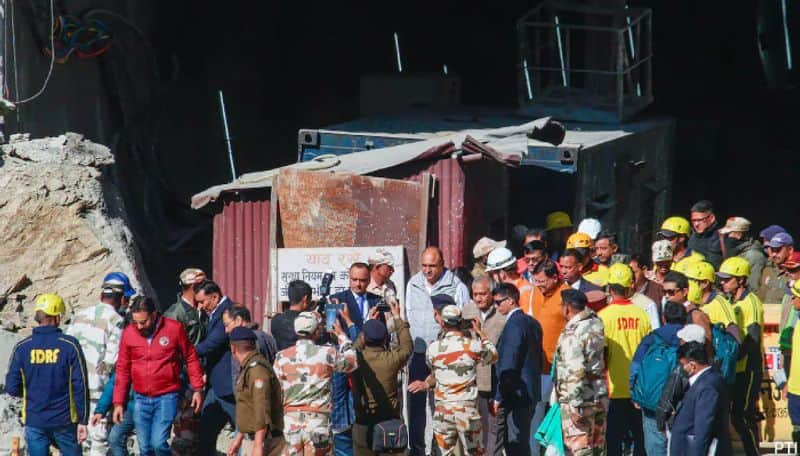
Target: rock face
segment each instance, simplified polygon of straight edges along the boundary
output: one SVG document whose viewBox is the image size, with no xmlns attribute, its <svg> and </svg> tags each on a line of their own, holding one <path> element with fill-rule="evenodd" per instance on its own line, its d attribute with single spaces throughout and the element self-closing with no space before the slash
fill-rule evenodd
<svg viewBox="0 0 800 456">
<path fill-rule="evenodd" d="M 124 207 L 116 187 L 106 178 L 108 169 L 114 162 L 113 156 L 105 146 L 94 144 L 74 132 L 56 137 L 30 140 L 24 135 L 13 135 L 9 144 L 3 145 L 0 160 L 0 325 L 6 329 L 26 334 L 34 324 L 32 318 L 34 298 L 40 293 L 55 292 L 63 297 L 67 305 L 67 320 L 76 310 L 96 303 L 102 278 L 110 271 L 122 271 L 128 275 L 138 292 L 154 295 L 141 268 L 140 256 L 126 223 Z"/>
<path fill-rule="evenodd" d="M 124 208 L 117 189 L 105 176 L 114 159 L 108 148 L 83 139 L 81 135 L 68 133 L 57 137 L 31 140 L 26 135 L 14 135 L 8 145 L 2 145 L 0 159 L 0 326 L 8 331 L 0 329 L 0 384 L 4 384 L 8 361 L 15 343 L 30 332 L 33 325 L 33 305 L 36 295 L 47 292 L 56 292 L 63 297 L 67 305 L 66 325 L 73 312 L 97 302 L 102 279 L 110 271 L 121 271 L 129 275 L 136 290 L 155 297 L 140 265 L 140 256 L 127 226 Z M 9 454 L 11 437 L 23 437 L 19 415 L 21 400 L 1 394 L 0 402 L 0 454 Z"/>
</svg>

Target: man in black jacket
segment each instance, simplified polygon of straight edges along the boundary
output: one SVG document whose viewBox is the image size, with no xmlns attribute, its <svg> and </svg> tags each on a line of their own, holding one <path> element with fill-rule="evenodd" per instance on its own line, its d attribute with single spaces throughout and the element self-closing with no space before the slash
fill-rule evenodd
<svg viewBox="0 0 800 456">
<path fill-rule="evenodd" d="M 722 241 L 718 232 L 719 225 L 716 220 L 712 203 L 707 200 L 701 200 L 693 205 L 690 212 L 690 219 L 693 231 L 688 242 L 689 249 L 703 254 L 708 262 L 718 268 L 722 260 Z"/>
<path fill-rule="evenodd" d="M 311 307 L 312 301 L 312 290 L 309 284 L 301 280 L 295 280 L 290 282 L 288 286 L 289 308 L 273 318 L 271 324 L 271 332 L 276 341 L 278 352 L 295 345 L 297 338 L 294 328 L 294 321 L 299 314 L 306 311 Z"/>
</svg>

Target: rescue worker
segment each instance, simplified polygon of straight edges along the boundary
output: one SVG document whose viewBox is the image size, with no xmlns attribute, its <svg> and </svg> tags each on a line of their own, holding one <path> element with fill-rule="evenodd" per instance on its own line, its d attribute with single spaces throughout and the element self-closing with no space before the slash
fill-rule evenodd
<svg viewBox="0 0 800 456">
<path fill-rule="evenodd" d="M 741 348 L 742 358 L 737 365 L 736 380 L 732 397 L 731 420 L 733 425 L 740 437 L 747 456 L 759 455 L 758 413 L 756 405 L 763 376 L 763 346 L 764 314 L 762 302 L 747 286 L 747 280 L 750 272 L 749 263 L 741 257 L 732 257 L 725 260 L 716 274 L 720 279 L 723 291 L 733 303 L 742 342 Z"/>
<path fill-rule="evenodd" d="M 283 396 L 281 386 L 269 361 L 258 352 L 256 345 L 257 336 L 251 329 L 244 327 L 236 327 L 230 333 L 230 340 L 232 355 L 242 367 L 235 382 L 237 436 L 228 449 L 228 454 L 236 454 L 239 450 L 242 456 L 278 456 L 283 449 Z"/>
<path fill-rule="evenodd" d="M 666 275 L 671 269 L 673 262 L 673 254 L 671 241 L 664 239 L 653 242 L 652 247 L 651 246 L 653 269 L 647 276 L 647 278 L 660 285 L 662 284 Z M 664 302 L 662 302 L 662 311 Z"/>
<path fill-rule="evenodd" d="M 74 337 L 79 341 L 85 357 L 88 374 L 88 382 L 91 410 L 95 409 L 106 385 L 115 368 L 124 321 L 119 313 L 124 295 L 124 285 L 114 281 L 102 283 L 99 304 L 84 309 L 76 314 L 65 333 Z M 108 436 L 110 422 L 104 418 L 97 422 L 90 423 L 88 441 L 91 456 L 104 456 L 109 452 Z"/>
<path fill-rule="evenodd" d="M 590 236 L 585 233 L 578 232 L 571 235 L 568 239 L 566 245 L 567 249 L 575 249 L 580 253 L 582 258 L 581 269 L 582 278 L 591 283 L 601 287 L 606 287 L 608 278 L 608 266 L 596 263 L 592 258 L 594 244 Z"/>
<path fill-rule="evenodd" d="M 688 245 L 688 241 L 690 234 L 690 222 L 683 217 L 676 216 L 667 218 L 663 223 L 658 233 L 661 238 L 669 241 L 672 246 L 673 264 L 677 263 L 681 260 L 687 257 L 693 256 L 699 259 L 705 259 L 703 255 L 690 249 Z"/>
<path fill-rule="evenodd" d="M 25 427 L 25 442 L 30 456 L 48 456 L 51 442 L 55 442 L 63 456 L 78 456 L 82 454 L 80 445 L 88 436 L 87 426 L 90 408 L 86 364 L 79 342 L 73 337 L 65 334 L 58 328 L 65 310 L 63 299 L 55 294 L 42 294 L 36 299 L 34 320 L 40 325 L 33 329 L 33 334 L 22 340 L 14 347 L 5 381 L 5 392 L 12 396 L 23 398 L 22 411 L 22 421 Z"/>
<path fill-rule="evenodd" d="M 129 306 L 131 298 L 136 294 L 136 290 L 131 285 L 129 277 L 123 273 L 118 271 L 116 272 L 111 272 L 105 276 L 102 283 L 121 287 L 123 295 L 121 304 L 119 309 L 119 313 L 124 316 Z"/>
<path fill-rule="evenodd" d="M 631 398 L 629 379 L 630 366 L 636 349 L 643 338 L 651 332 L 649 317 L 644 311 L 629 300 L 634 280 L 631 268 L 627 264 L 618 263 L 609 267 L 609 291 L 611 298 L 609 305 L 597 313 L 603 323 L 606 340 L 609 392 L 610 402 L 608 412 L 608 425 L 606 431 L 606 438 L 609 456 L 622 455 L 622 442 L 630 431 L 633 436 L 636 456 L 644 456 L 644 444 L 641 412 L 635 408 Z"/>
<path fill-rule="evenodd" d="M 488 256 L 486 272 L 496 284 L 503 283 L 508 283 L 514 285 L 518 290 L 520 294 L 520 307 L 530 314 L 533 303 L 533 288 L 532 284 L 517 272 L 517 260 L 509 249 L 502 247 L 492 251 Z"/>
<path fill-rule="evenodd" d="M 320 318 L 316 312 L 301 312 L 294 321 L 294 326 L 298 339 L 296 344 L 278 353 L 274 365 L 275 375 L 280 382 L 283 392 L 284 436 L 287 444 L 283 454 L 291 456 L 309 454 L 327 454 L 331 452 L 332 441 L 330 422 L 332 395 L 331 383 L 334 372 L 351 373 L 357 368 L 357 356 L 351 341 L 343 330 L 338 320 L 334 321 L 333 328 L 338 341 L 338 350 L 331 345 L 316 345 L 321 337 L 323 328 L 320 324 Z"/>
<path fill-rule="evenodd" d="M 603 321 L 588 307 L 586 295 L 576 290 L 568 289 L 561 291 L 561 307 L 562 313 L 567 322 L 558 339 L 555 358 L 556 363 L 553 384 L 556 400 L 561 408 L 565 455 L 590 454 L 601 454 L 605 449 L 605 437 L 609 400 L 605 366 L 605 341 Z"/>
<path fill-rule="evenodd" d="M 609 231 L 603 231 L 598 234 L 594 241 L 594 258 L 597 263 L 601 265 L 610 266 L 612 261 L 612 258 L 619 253 L 619 247 L 616 235 Z"/>
<path fill-rule="evenodd" d="M 545 229 L 547 237 L 547 243 L 549 250 L 549 257 L 556 261 L 565 248 L 567 238 L 576 231 L 570 217 L 566 212 L 561 211 L 557 211 L 547 214 L 545 221 Z"/>
<path fill-rule="evenodd" d="M 784 370 L 788 375 L 788 381 L 784 384 L 778 384 L 778 387 L 782 389 L 783 396 L 787 397 L 788 411 L 792 426 L 792 440 L 796 443 L 800 443 L 800 325 L 796 325 L 793 330 L 790 356 L 785 357 Z M 800 311 L 800 281 L 795 281 L 791 288 L 792 302 L 795 312 Z"/>
<path fill-rule="evenodd" d="M 708 262 L 704 261 L 697 261 L 690 265 L 687 269 L 685 274 L 688 279 L 695 282 L 702 294 L 700 299 L 702 303 L 700 309 L 707 315 L 711 325 L 719 325 L 728 332 L 741 344 L 741 337 L 734 310 L 732 304 L 721 294 L 714 289 L 714 284 L 716 279 L 714 266 Z"/>
<path fill-rule="evenodd" d="M 176 301 L 164 312 L 164 316 L 179 321 L 182 325 L 190 342 L 195 345 L 202 341 L 205 336 L 205 314 L 195 307 L 195 285 L 201 283 L 206 280 L 206 274 L 199 268 L 187 268 L 179 274 L 179 285 L 181 289 Z M 172 448 L 179 454 L 196 454 L 198 450 L 197 433 L 198 419 L 191 406 L 191 397 L 193 393 L 190 388 L 184 388 L 183 396 L 179 402 L 179 410 L 173 425 L 173 433 Z"/>
<path fill-rule="evenodd" d="M 443 331 L 442 336 L 427 347 L 426 359 L 432 371 L 427 379 L 413 382 L 409 387 L 409 391 L 416 392 L 434 389 L 435 405 L 433 420 L 434 438 L 442 456 L 449 456 L 455 454 L 456 445 L 460 442 L 464 454 L 480 456 L 484 454 L 481 439 L 482 432 L 480 415 L 477 409 L 477 364 L 491 365 L 497 361 L 498 355 L 496 348 L 481 331 L 479 320 L 473 320 L 472 329 L 477 337 L 473 337 L 461 329 L 462 319 L 461 309 L 454 305 L 448 305 L 442 309 L 441 314 L 434 314 Z"/>
</svg>

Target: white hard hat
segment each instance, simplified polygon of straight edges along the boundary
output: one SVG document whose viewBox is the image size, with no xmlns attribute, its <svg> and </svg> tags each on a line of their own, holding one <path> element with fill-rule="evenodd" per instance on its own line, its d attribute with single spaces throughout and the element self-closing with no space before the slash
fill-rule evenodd
<svg viewBox="0 0 800 456">
<path fill-rule="evenodd" d="M 587 233 L 592 239 L 592 240 L 596 240 L 597 236 L 602 230 L 602 226 L 600 222 L 596 219 L 592 218 L 587 218 L 582 220 L 578 226 L 577 232 Z"/>
<path fill-rule="evenodd" d="M 667 261 L 671 261 L 673 258 L 673 250 L 670 241 L 666 240 L 657 240 L 652 245 L 652 260 L 654 263 L 658 262 Z"/>
<path fill-rule="evenodd" d="M 487 265 L 486 272 L 501 270 L 506 268 L 511 265 L 516 263 L 516 259 L 511 251 L 504 247 L 497 248 L 490 252 L 487 259 Z"/>
</svg>

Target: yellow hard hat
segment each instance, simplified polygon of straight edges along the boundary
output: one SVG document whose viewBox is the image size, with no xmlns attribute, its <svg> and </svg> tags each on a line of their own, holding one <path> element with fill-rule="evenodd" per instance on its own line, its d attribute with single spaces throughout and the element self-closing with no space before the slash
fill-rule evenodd
<svg viewBox="0 0 800 456">
<path fill-rule="evenodd" d="M 715 270 L 714 266 L 706 261 L 698 260 L 699 261 L 690 262 L 687 267 L 684 273 L 688 278 L 700 281 L 706 281 L 715 282 Z"/>
<path fill-rule="evenodd" d="M 52 316 L 62 316 L 65 312 L 65 305 L 63 299 L 56 294 L 46 293 L 38 296 L 35 302 L 35 311 L 41 311 L 46 314 Z"/>
<path fill-rule="evenodd" d="M 681 259 L 677 262 L 673 263 L 671 270 L 679 272 L 686 275 L 688 270 L 690 266 L 699 261 L 703 261 L 703 258 L 694 257 L 690 255 Z"/>
<path fill-rule="evenodd" d="M 800 280 L 795 280 L 791 288 L 790 289 L 793 296 L 796 297 L 800 298 Z"/>
<path fill-rule="evenodd" d="M 719 270 L 716 275 L 723 278 L 736 277 L 748 277 L 750 274 L 750 265 L 744 258 L 738 257 L 731 257 L 722 262 Z"/>
<path fill-rule="evenodd" d="M 669 235 L 683 235 L 688 236 L 690 233 L 690 225 L 688 220 L 682 217 L 674 216 L 666 219 L 662 224 L 659 233 Z"/>
<path fill-rule="evenodd" d="M 546 217 L 545 230 L 548 231 L 556 229 L 572 227 L 573 225 L 570 216 L 566 212 L 560 211 L 550 213 Z"/>
<path fill-rule="evenodd" d="M 622 263 L 616 263 L 608 268 L 608 284 L 611 285 L 615 284 L 620 285 L 626 288 L 630 288 L 633 284 L 634 280 L 633 270 L 626 264 Z"/>
<path fill-rule="evenodd" d="M 592 248 L 593 242 L 591 238 L 588 234 L 580 232 L 576 232 L 569 236 L 566 242 L 566 248 Z"/>
</svg>

